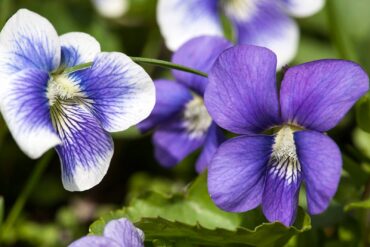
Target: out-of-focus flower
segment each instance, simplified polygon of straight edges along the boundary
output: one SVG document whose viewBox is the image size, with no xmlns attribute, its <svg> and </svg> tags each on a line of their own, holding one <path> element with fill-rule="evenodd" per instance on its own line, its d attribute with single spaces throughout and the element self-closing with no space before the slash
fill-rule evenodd
<svg viewBox="0 0 370 247">
<path fill-rule="evenodd" d="M 210 81 L 205 93 L 205 104 L 210 114 L 218 125 L 241 136 L 226 141 L 218 149 L 208 168 L 208 183 L 210 196 L 219 207 L 227 211 L 240 212 L 251 210 L 261 204 L 264 213 L 269 221 L 279 221 L 286 225 L 291 225 L 295 218 L 297 208 L 300 184 L 304 181 L 307 195 L 308 212 L 316 215 L 326 209 L 337 188 L 340 178 L 342 163 L 340 150 L 333 140 L 323 133 L 337 125 L 346 113 L 359 98 L 368 91 L 369 85 L 368 77 L 361 67 L 352 62 L 341 60 L 320 60 L 292 67 L 287 70 L 281 85 L 279 101 L 277 90 L 275 69 L 276 65 L 276 55 L 268 49 L 254 46 L 239 45 L 222 53 L 209 74 Z M 266 130 L 274 131 L 274 135 L 263 134 Z"/>
<path fill-rule="evenodd" d="M 117 18 L 123 16 L 127 11 L 129 7 L 129 1 L 127 0 L 92 0 L 92 2 L 94 6 L 100 15 L 101 15 L 108 18 Z"/>
<path fill-rule="evenodd" d="M 69 247 L 130 247 L 144 247 L 144 233 L 139 229 L 134 226 L 129 220 L 125 219 L 111 220 L 105 227 L 103 236 L 86 236 L 70 244 Z"/>
<path fill-rule="evenodd" d="M 88 189 L 99 183 L 106 173 L 113 154 L 113 141 L 108 132 L 122 131 L 146 118 L 154 107 L 155 99 L 155 90 L 153 82 L 143 69 L 122 53 L 108 53 L 100 52 L 100 45 L 92 36 L 82 33 L 68 33 L 59 37 L 51 24 L 44 18 L 28 10 L 20 10 L 8 20 L 0 34 L 0 109 L 12 135 L 21 149 L 31 158 L 38 158 L 51 147 L 55 147 L 61 160 L 63 184 L 68 191 L 79 191 Z M 65 69 L 93 61 L 92 67 L 68 73 Z"/>
<path fill-rule="evenodd" d="M 221 19 L 221 15 L 225 15 L 231 22 L 236 36 L 236 40 L 238 44 L 249 44 L 261 46 L 269 48 L 277 54 L 278 60 L 277 67 L 279 68 L 293 59 L 297 50 L 299 38 L 299 31 L 297 25 L 289 15 L 300 17 L 312 15 L 321 9 L 324 4 L 324 0 L 185 0 L 159 0 L 157 11 L 157 17 L 161 32 L 165 39 L 167 46 L 174 51 L 189 39 L 202 35 L 223 35 L 223 31 Z"/>
<path fill-rule="evenodd" d="M 223 135 L 221 130 L 214 124 L 205 107 L 203 101 L 203 94 L 209 79 L 196 75 L 178 71 L 173 71 L 175 81 L 171 81 L 162 79 L 155 81 L 157 101 L 153 111 L 149 118 L 139 124 L 139 128 L 144 132 L 155 127 L 153 138 L 156 159 L 165 167 L 171 167 L 179 163 L 180 161 L 203 145 L 203 150 L 197 162 L 196 168 L 199 173 L 205 169 L 216 149 L 223 140 Z M 220 37 L 206 36 L 193 39 L 183 45 L 173 56 L 172 62 L 208 72 L 219 54 L 227 48 L 231 47 L 231 43 Z"/>
</svg>

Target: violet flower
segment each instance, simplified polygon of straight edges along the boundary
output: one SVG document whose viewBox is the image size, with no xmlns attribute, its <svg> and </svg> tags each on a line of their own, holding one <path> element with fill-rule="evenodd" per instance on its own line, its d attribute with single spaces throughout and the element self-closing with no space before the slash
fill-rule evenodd
<svg viewBox="0 0 370 247">
<path fill-rule="evenodd" d="M 277 54 L 278 60 L 278 68 L 291 61 L 294 57 L 298 48 L 299 36 L 298 26 L 290 16 L 303 17 L 311 15 L 319 11 L 324 6 L 324 0 L 158 0 L 157 16 L 160 29 L 168 47 L 173 51 L 192 38 L 202 35 L 216 35 L 223 36 L 221 16 L 224 15 L 229 19 L 232 24 L 236 38 L 237 44 L 251 44 L 266 47 L 272 50 Z"/>
<path fill-rule="evenodd" d="M 0 34 L 0 109 L 12 135 L 19 146 L 30 158 L 38 158 L 50 148 L 55 147 L 61 160 L 63 185 L 69 191 L 79 191 L 88 189 L 99 183 L 107 172 L 113 153 L 113 141 L 108 132 L 122 131 L 146 118 L 154 107 L 155 99 L 154 83 L 144 70 L 124 54 L 113 52 L 108 53 L 100 52 L 100 44 L 88 34 L 75 32 L 65 34 L 59 37 L 49 21 L 35 13 L 22 9 L 9 19 Z M 72 72 L 67 69 L 88 62 L 93 62 L 91 67 Z"/>
<path fill-rule="evenodd" d="M 286 225 L 291 225 L 294 221 L 297 209 L 299 190 L 302 182 L 305 184 L 309 214 L 317 214 L 323 212 L 328 206 L 337 189 L 341 173 L 342 162 L 340 150 L 333 140 L 323 133 L 336 126 L 356 101 L 368 91 L 369 85 L 368 77 L 361 67 L 353 62 L 341 60 L 319 60 L 292 67 L 287 70 L 282 81 L 279 99 L 276 83 L 276 55 L 266 48 L 241 45 L 230 49 L 221 54 L 209 74 L 209 84 L 205 93 L 205 104 L 211 116 L 218 125 L 241 136 L 233 138 L 223 143 L 217 151 L 208 168 L 208 190 L 213 201 L 221 208 L 227 211 L 242 212 L 250 210 L 261 204 L 263 212 L 269 221 L 279 221 Z M 263 134 L 266 130 L 274 131 L 273 135 Z"/>
<path fill-rule="evenodd" d="M 221 130 L 214 124 L 205 107 L 203 101 L 203 95 L 208 79 L 201 76 L 179 71 L 173 71 L 175 81 L 161 79 L 155 81 L 156 91 L 156 104 L 149 118 L 140 123 L 139 127 L 142 132 L 155 128 L 153 138 L 156 159 L 165 167 L 170 167 L 174 166 L 195 150 L 202 146 L 204 147 L 202 152 L 196 164 L 196 170 L 199 172 L 203 171 L 206 167 L 219 144 L 224 140 L 223 135 Z M 172 62 L 208 72 L 216 59 L 221 52 L 232 45 L 221 37 L 204 36 L 193 39 L 185 44 L 173 55 Z"/>
<path fill-rule="evenodd" d="M 86 236 L 80 239 L 75 241 L 68 246 L 70 247 L 131 247 L 144 247 L 144 233 L 139 229 L 134 226 L 129 220 L 125 219 L 111 220 L 105 227 L 104 231 L 103 236 Z"/>
</svg>

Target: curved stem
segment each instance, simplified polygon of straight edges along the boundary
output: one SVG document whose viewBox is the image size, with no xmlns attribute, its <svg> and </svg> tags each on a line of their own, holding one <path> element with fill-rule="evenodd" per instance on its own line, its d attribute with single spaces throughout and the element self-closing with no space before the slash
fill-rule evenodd
<svg viewBox="0 0 370 247">
<path fill-rule="evenodd" d="M 4 239 L 5 236 L 7 236 L 9 230 L 10 230 L 20 214 L 26 202 L 33 190 L 46 168 L 53 155 L 53 151 L 49 151 L 39 160 L 27 181 L 21 193 L 18 197 L 15 203 L 11 209 L 9 214 L 4 223 L 0 233 L 0 240 Z"/>
</svg>

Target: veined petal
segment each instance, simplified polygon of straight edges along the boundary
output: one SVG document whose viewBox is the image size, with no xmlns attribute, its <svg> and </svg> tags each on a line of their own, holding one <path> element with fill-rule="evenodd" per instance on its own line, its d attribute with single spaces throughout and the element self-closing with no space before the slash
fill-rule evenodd
<svg viewBox="0 0 370 247">
<path fill-rule="evenodd" d="M 183 110 L 187 102 L 189 102 L 193 97 L 191 94 L 190 90 L 181 84 L 173 81 L 165 80 L 161 79 L 155 81 L 156 95 L 156 102 L 153 110 L 149 117 L 144 120 L 138 124 L 139 129 L 143 132 L 145 132 L 155 127 L 159 124 L 167 120 L 172 117 L 175 117 L 182 110 Z"/>
<path fill-rule="evenodd" d="M 196 169 L 198 173 L 202 172 L 207 168 L 211 161 L 218 148 L 226 139 L 221 129 L 214 123 L 213 122 L 208 131 L 202 151 L 196 163 Z"/>
<path fill-rule="evenodd" d="M 157 11 L 157 20 L 159 24 L 160 30 L 165 40 L 167 46 L 170 50 L 174 51 L 187 41 L 195 37 L 203 35 L 214 35 L 223 36 L 222 26 L 219 18 L 218 1 L 212 0 L 159 0 Z"/>
<path fill-rule="evenodd" d="M 108 247 L 106 246 L 113 247 L 123 247 L 117 243 L 113 240 L 105 237 L 97 236 L 86 236 L 70 244 L 69 247 Z"/>
<path fill-rule="evenodd" d="M 206 89 L 205 96 L 205 104 L 211 116 L 218 125 L 232 132 L 240 134 L 253 133 L 257 133 L 279 123 L 279 108 L 276 84 L 276 57 L 270 50 L 260 47 L 243 45 L 239 45 L 229 49 L 221 54 L 212 69 L 209 75 L 209 84 Z"/>
<path fill-rule="evenodd" d="M 298 49 L 299 35 L 299 31 L 295 22 L 286 15 L 277 1 L 261 1 L 253 3 L 256 5 L 254 12 L 250 18 L 244 19 L 236 18 L 232 15 L 231 18 L 236 27 L 238 44 L 250 44 L 265 47 L 273 51 L 277 57 L 277 68 L 279 69 L 293 59 Z"/>
<path fill-rule="evenodd" d="M 9 76 L 24 69 L 37 69 L 49 72 L 53 71 L 59 66 L 60 60 L 60 47 L 59 38 L 51 23 L 43 17 L 35 13 L 25 9 L 21 9 L 8 20 L 0 34 L 0 75 L 1 79 Z"/>
<path fill-rule="evenodd" d="M 310 214 L 318 214 L 324 211 L 328 206 L 337 189 L 341 175 L 342 165 L 342 160 L 340 151 L 338 147 L 332 139 L 325 135 L 315 131 L 301 131 L 295 133 L 295 138 L 297 145 L 297 149 L 298 157 L 301 163 L 307 196 L 308 210 Z"/>
<path fill-rule="evenodd" d="M 92 106 L 92 111 L 94 115 L 101 123 L 104 129 L 110 132 L 122 131 L 138 123 L 148 117 L 153 109 L 155 102 L 155 90 L 154 83 L 144 69 L 135 63 L 128 57 L 121 53 L 112 52 L 108 53 L 103 52 L 97 55 L 92 67 L 89 69 L 82 70 L 72 73 L 70 76 L 72 80 L 77 82 L 86 97 L 93 101 Z"/>
<path fill-rule="evenodd" d="M 86 33 L 76 32 L 71 32 L 60 36 L 61 47 L 62 51 L 61 58 L 61 62 L 62 66 L 67 67 L 72 67 L 84 63 L 93 62 L 97 54 L 100 53 L 100 45 L 95 38 Z"/>
<path fill-rule="evenodd" d="M 100 14 L 105 17 L 112 18 L 117 18 L 121 16 L 125 13 L 127 12 L 129 5 L 129 1 L 127 0 L 92 0 L 92 2 L 99 13 Z"/>
<path fill-rule="evenodd" d="M 172 58 L 172 62 L 186 66 L 208 73 L 221 52 L 228 48 L 232 46 L 232 44 L 224 38 L 216 36 L 202 36 L 190 40 L 180 47 L 174 54 Z M 182 72 L 178 70 L 173 70 L 173 74 L 177 81 L 189 87 L 201 95 L 203 95 L 207 84 L 208 83 L 208 79 L 201 76 L 192 74 L 193 73 Z"/>
<path fill-rule="evenodd" d="M 49 78 L 48 73 L 34 69 L 29 69 L 17 73 L 8 80 L 1 81 L 0 86 L 0 106 L 2 114 L 12 135 L 22 151 L 26 153 L 29 157 L 34 159 L 38 158 L 49 149 L 60 143 L 60 140 L 53 127 L 50 115 L 49 103 L 46 94 L 46 89 Z"/>
<path fill-rule="evenodd" d="M 191 153 L 200 147 L 204 142 L 205 138 L 205 134 L 198 136 L 192 136 L 190 132 L 187 129 L 184 121 L 180 115 L 169 121 L 159 126 L 159 127 L 154 133 L 153 138 L 153 142 L 155 150 L 155 156 L 161 165 L 165 167 L 173 167 Z"/>
<path fill-rule="evenodd" d="M 208 168 L 208 189 L 211 197 L 217 206 L 227 211 L 238 212 L 242 212 L 250 210 L 258 206 L 261 202 L 264 188 L 265 176 L 268 161 L 272 151 L 273 140 L 273 136 L 264 136 L 242 136 L 231 139 L 223 143 L 219 148 L 213 158 Z"/>
<path fill-rule="evenodd" d="M 282 83 L 280 93 L 280 98 L 282 117 L 284 121 L 291 122 L 312 130 L 322 131 L 326 131 L 334 127 L 338 123 L 357 100 L 369 90 L 369 81 L 368 77 L 362 68 L 353 62 L 341 60 L 320 60 L 299 65 L 288 69 L 285 74 Z"/>
<path fill-rule="evenodd" d="M 51 109 L 51 113 L 54 125 L 63 143 L 57 146 L 56 149 L 61 160 L 63 185 L 68 191 L 81 191 L 89 189 L 98 184 L 104 177 L 108 169 L 113 153 L 113 142 L 108 132 L 103 129 L 97 119 L 86 109 L 82 106 L 69 101 L 63 101 L 54 104 Z"/>
<path fill-rule="evenodd" d="M 144 247 L 144 233 L 139 229 L 134 226 L 129 220 L 125 219 L 121 219 L 119 220 L 113 220 L 109 222 L 106 226 L 104 230 L 104 236 L 111 239 L 116 241 L 122 247 Z"/>
<path fill-rule="evenodd" d="M 324 6 L 325 2 L 325 0 L 284 0 L 281 2 L 283 2 L 288 13 L 296 17 L 307 17 L 312 15 L 316 13 L 321 10 Z"/>
</svg>

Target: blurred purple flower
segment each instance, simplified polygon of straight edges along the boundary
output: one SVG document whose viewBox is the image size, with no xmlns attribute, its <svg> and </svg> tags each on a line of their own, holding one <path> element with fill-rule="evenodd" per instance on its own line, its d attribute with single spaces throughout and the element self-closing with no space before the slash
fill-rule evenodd
<svg viewBox="0 0 370 247">
<path fill-rule="evenodd" d="M 298 48 L 299 34 L 298 28 L 294 20 L 289 15 L 300 17 L 308 16 L 314 14 L 322 8 L 324 4 L 324 0 L 185 0 L 159 0 L 157 11 L 157 17 L 161 32 L 165 39 L 167 46 L 174 51 L 184 43 L 192 38 L 202 35 L 223 35 L 221 15 L 225 15 L 231 21 L 238 44 L 251 44 L 266 47 L 272 50 L 277 54 L 278 60 L 278 68 L 291 61 L 294 57 Z"/>
<path fill-rule="evenodd" d="M 336 191 L 340 178 L 342 163 L 340 150 L 333 140 L 323 133 L 336 126 L 346 113 L 359 98 L 368 91 L 369 86 L 368 77 L 358 64 L 342 60 L 320 60 L 292 67 L 287 70 L 281 85 L 279 101 L 276 83 L 276 55 L 268 49 L 254 46 L 240 45 L 223 52 L 215 63 L 209 75 L 209 84 L 205 93 L 205 104 L 211 116 L 218 125 L 241 136 L 226 141 L 218 149 L 208 168 L 208 183 L 210 196 L 219 207 L 227 211 L 240 212 L 248 211 L 262 204 L 262 210 L 269 221 L 279 221 L 286 225 L 291 225 L 294 221 L 297 208 L 300 184 L 304 181 L 307 195 L 308 211 L 312 214 L 318 214 L 325 210 Z M 266 130 L 275 131 L 274 135 L 263 134 Z"/>
<path fill-rule="evenodd" d="M 129 220 L 125 219 L 111 220 L 105 227 L 104 231 L 103 236 L 86 236 L 70 244 L 69 247 L 131 247 L 144 247 L 144 233 L 139 229 L 134 226 Z"/>
<path fill-rule="evenodd" d="M 204 147 L 196 165 L 196 171 L 201 172 L 205 169 L 216 149 L 224 138 L 222 132 L 212 121 L 203 103 L 203 94 L 209 79 L 194 74 L 177 71 L 173 71 L 175 81 L 171 81 L 162 79 L 155 81 L 157 101 L 153 111 L 149 118 L 139 124 L 140 130 L 144 132 L 149 130 L 155 128 L 153 139 L 156 159 L 165 167 L 171 167 L 177 164 L 192 152 L 202 146 Z M 231 43 L 220 37 L 204 36 L 191 40 L 182 46 L 173 56 L 172 62 L 208 72 L 219 54 L 227 48 L 231 47 Z"/>
<path fill-rule="evenodd" d="M 38 158 L 50 148 L 55 147 L 61 160 L 63 184 L 68 191 L 79 191 L 88 189 L 99 183 L 106 173 L 113 153 L 113 141 L 108 132 L 122 131 L 146 118 L 154 107 L 155 99 L 154 83 L 143 69 L 122 53 L 108 53 L 100 52 L 100 44 L 88 34 L 75 32 L 65 34 L 59 37 L 49 21 L 35 13 L 22 9 L 9 19 L 0 34 L 0 109 L 12 135 L 21 149 L 31 158 Z M 68 73 L 66 69 L 88 62 L 94 62 L 90 68 Z"/>
</svg>

